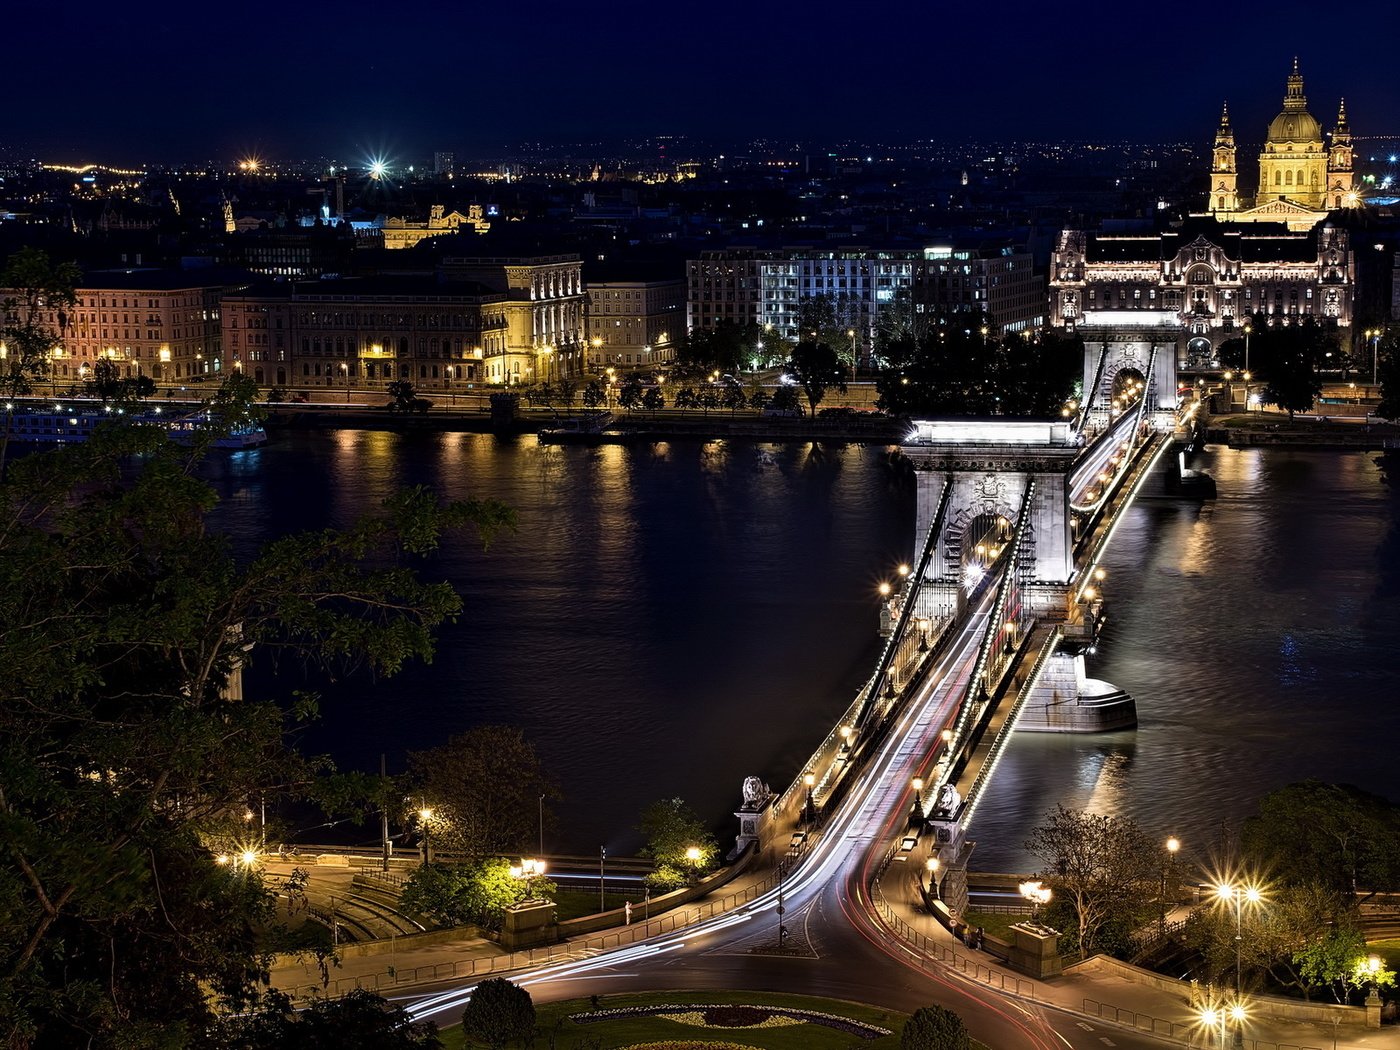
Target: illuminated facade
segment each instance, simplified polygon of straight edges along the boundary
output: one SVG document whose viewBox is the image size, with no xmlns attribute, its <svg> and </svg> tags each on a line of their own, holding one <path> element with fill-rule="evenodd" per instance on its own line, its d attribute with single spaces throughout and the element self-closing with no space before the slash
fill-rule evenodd
<svg viewBox="0 0 1400 1050">
<path fill-rule="evenodd" d="M 685 281 L 676 279 L 659 281 L 604 281 L 588 283 L 588 370 L 597 373 L 607 367 L 630 368 L 669 364 L 674 360 L 675 341 L 683 334 L 686 302 Z"/>
<path fill-rule="evenodd" d="M 89 379 L 93 365 L 102 358 L 115 363 L 122 377 L 148 376 L 164 384 L 217 373 L 221 367 L 220 298 L 230 286 L 199 279 L 196 272 L 137 269 L 89 272 L 76 292 L 77 302 L 63 325 L 51 310 L 41 321 L 62 337 L 54 351 L 52 374 L 58 383 L 75 384 Z M 0 289 L 0 300 L 13 294 Z"/>
<path fill-rule="evenodd" d="M 392 381 L 405 379 L 424 392 L 450 392 L 484 381 L 487 360 L 499 359 L 507 343 L 506 296 L 468 282 L 445 283 L 423 278 L 387 277 L 258 286 L 223 299 L 223 340 L 228 359 L 224 367 L 240 369 L 262 386 L 356 390 L 384 388 Z"/>
<path fill-rule="evenodd" d="M 582 374 L 585 368 L 586 304 L 580 255 L 571 254 L 493 256 L 449 256 L 442 259 L 441 271 L 450 283 L 458 279 L 476 283 L 505 295 L 506 338 L 499 350 L 488 351 L 483 367 L 486 382 L 511 385 L 530 382 L 542 376 L 571 377 Z"/>
<path fill-rule="evenodd" d="M 882 311 L 899 302 L 910 302 L 915 312 L 984 311 L 998 331 L 1017 331 L 1040 326 L 1044 319 L 1044 279 L 1034 273 L 1030 252 L 1000 244 L 969 247 L 875 248 L 740 248 L 707 252 L 687 263 L 687 327 L 709 328 L 724 321 L 770 327 L 788 338 L 795 338 L 801 300 L 824 295 L 837 304 L 842 323 L 851 323 L 868 342 Z"/>
<path fill-rule="evenodd" d="M 426 238 L 455 233 L 462 227 L 469 227 L 479 234 L 488 233 L 491 223 L 486 219 L 483 207 L 479 204 L 472 204 L 465 215 L 458 211 L 446 213 L 443 205 L 431 205 L 429 217 L 425 223 L 412 222 L 400 217 L 383 218 L 376 223 L 383 237 L 383 246 L 387 249 L 409 249 Z"/>
<path fill-rule="evenodd" d="M 1329 211 L 1360 205 L 1354 182 L 1352 141 L 1343 100 L 1328 146 L 1320 123 L 1309 113 L 1296 58 L 1292 73 L 1288 78 L 1283 108 L 1269 126 L 1266 142 L 1259 158 L 1259 181 L 1252 207 L 1245 207 L 1239 194 L 1236 148 L 1227 108 L 1223 109 L 1213 148 L 1208 205 L 1209 213 L 1223 220 L 1235 222 L 1283 222 L 1296 231 L 1309 229 L 1324 219 Z"/>
<path fill-rule="evenodd" d="M 1187 363 L 1208 363 L 1220 342 L 1235 336 L 1248 317 L 1262 312 L 1272 324 L 1292 324 L 1311 317 L 1322 323 L 1348 328 L 1352 322 L 1355 265 L 1347 231 L 1325 223 L 1304 232 L 1222 224 L 1199 216 L 1180 227 L 1156 233 L 1128 235 L 1064 230 L 1053 254 L 1050 278 L 1052 324 L 1068 329 L 1104 327 L 1155 331 L 1162 341 L 1177 342 L 1179 359 Z"/>
</svg>

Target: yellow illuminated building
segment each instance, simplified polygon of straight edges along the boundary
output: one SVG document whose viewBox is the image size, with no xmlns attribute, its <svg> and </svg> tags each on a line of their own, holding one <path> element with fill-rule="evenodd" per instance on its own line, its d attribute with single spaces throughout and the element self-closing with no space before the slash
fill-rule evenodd
<svg viewBox="0 0 1400 1050">
<path fill-rule="evenodd" d="M 1333 210 L 1358 206 L 1360 202 L 1354 183 L 1352 143 L 1343 100 L 1329 145 L 1320 123 L 1308 111 L 1302 76 L 1296 59 L 1288 79 L 1282 109 L 1270 124 L 1266 141 L 1259 158 L 1259 181 L 1252 207 L 1243 206 L 1237 184 L 1236 146 L 1227 108 L 1223 111 L 1213 147 L 1208 207 L 1210 214 L 1229 222 L 1283 222 L 1295 231 L 1309 230 Z"/>
</svg>

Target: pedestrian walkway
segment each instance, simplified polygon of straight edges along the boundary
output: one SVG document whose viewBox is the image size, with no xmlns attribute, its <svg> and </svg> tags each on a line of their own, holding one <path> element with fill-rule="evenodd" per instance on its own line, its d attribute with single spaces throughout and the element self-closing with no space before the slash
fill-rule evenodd
<svg viewBox="0 0 1400 1050">
<path fill-rule="evenodd" d="M 1130 981 L 1090 964 L 1074 967 L 1060 977 L 1042 981 L 1016 974 L 989 953 L 969 949 L 926 910 L 911 886 L 906 893 L 895 879 L 887 896 L 877 881 L 872 896 L 890 934 L 916 950 L 926 968 L 941 967 L 962 974 L 967 979 L 1046 1006 L 1079 1014 L 1089 1023 L 1101 1023 L 1161 1037 L 1165 1044 L 1206 1048 L 1219 1045 L 1219 1031 L 1204 1028 L 1190 1003 L 1190 986 L 1182 982 L 1179 994 Z M 1248 1050 L 1372 1050 L 1400 1050 L 1400 1029 L 1371 1030 L 1353 1026 L 1311 1023 L 1255 1015 L 1247 1021 L 1243 1046 Z"/>
</svg>

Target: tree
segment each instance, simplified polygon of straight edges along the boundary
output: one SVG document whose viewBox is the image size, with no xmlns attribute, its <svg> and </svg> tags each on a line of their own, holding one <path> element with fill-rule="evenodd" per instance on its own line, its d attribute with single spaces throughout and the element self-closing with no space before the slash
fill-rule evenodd
<svg viewBox="0 0 1400 1050">
<path fill-rule="evenodd" d="M 644 398 L 643 386 L 640 378 L 635 375 L 630 375 L 622 383 L 619 393 L 619 403 L 624 409 L 633 410 L 642 406 Z"/>
<path fill-rule="evenodd" d="M 699 407 L 699 400 L 694 389 L 690 387 L 683 387 L 676 394 L 673 399 L 673 406 L 678 409 L 687 409 Z"/>
<path fill-rule="evenodd" d="M 565 406 L 567 408 L 571 407 L 577 394 L 577 384 L 570 380 L 561 380 L 558 385 L 559 398 Z"/>
<path fill-rule="evenodd" d="M 215 494 L 191 472 L 191 450 L 174 446 L 158 428 L 101 428 L 87 442 L 17 460 L 0 488 L 0 941 L 0 1029 L 16 1045 L 154 1046 L 209 1027 L 216 1003 L 240 1010 L 252 1000 L 263 966 L 255 930 L 270 920 L 273 901 L 252 866 L 216 863 L 216 855 L 250 848 L 242 816 L 247 799 L 305 794 L 320 768 L 286 747 L 283 726 L 315 715 L 314 697 L 268 695 L 231 699 L 227 686 L 244 659 L 290 658 L 342 674 L 358 666 L 386 675 L 432 653 L 434 628 L 463 609 L 450 585 L 421 581 L 411 561 L 434 550 L 446 533 L 474 528 L 485 540 L 514 520 L 498 503 L 443 504 L 420 488 L 386 499 L 382 513 L 346 528 L 286 536 L 239 562 L 204 522 Z"/>
<path fill-rule="evenodd" d="M 357 988 L 338 998 L 318 998 L 298 1011 L 286 996 L 273 991 L 259 1010 L 223 1019 L 214 1030 L 214 1043 L 225 1050 L 278 1050 L 293 1046 L 303 1050 L 343 1050 L 348 1046 L 361 1050 L 435 1050 L 442 1045 L 433 1021 L 414 1021 L 404 1008 L 372 992 Z"/>
<path fill-rule="evenodd" d="M 410 810 L 427 807 L 433 811 L 432 836 L 438 848 L 459 851 L 471 859 L 521 852 L 534 840 L 540 798 L 557 799 L 558 789 L 544 773 L 536 753 L 517 727 L 483 726 L 449 738 L 443 746 L 408 754 Z"/>
<path fill-rule="evenodd" d="M 503 923 L 505 909 L 527 898 L 527 881 L 512 875 L 510 862 L 507 858 L 491 857 L 466 865 L 434 864 L 414 869 L 402 894 L 402 906 L 407 910 L 425 915 L 438 924 L 450 926 L 472 924 L 491 930 L 499 930 Z M 554 883 L 542 877 L 529 880 L 528 896 L 552 900 L 558 889 Z"/>
<path fill-rule="evenodd" d="M 784 374 L 794 380 L 803 388 L 813 416 L 828 389 L 834 387 L 842 393 L 846 393 L 845 368 L 838 354 L 825 342 L 805 340 L 796 344 L 791 358 L 784 369 Z"/>
<path fill-rule="evenodd" d="M 1296 412 L 1309 410 L 1321 393 L 1320 367 L 1329 351 L 1335 352 L 1337 344 L 1335 334 L 1323 328 L 1310 316 L 1300 324 L 1270 326 L 1265 315 L 1256 314 L 1252 320 L 1251 364 L 1253 372 L 1264 381 L 1263 398 L 1286 409 L 1291 419 Z"/>
<path fill-rule="evenodd" d="M 1273 791 L 1260 800 L 1257 813 L 1246 820 L 1241 831 L 1241 848 L 1252 863 L 1282 883 L 1300 885 L 1315 883 L 1339 893 L 1353 895 L 1359 891 L 1386 892 L 1400 889 L 1400 811 L 1386 799 L 1353 788 L 1308 780 Z M 1297 834 L 1300 827 L 1309 829 L 1306 835 Z"/>
<path fill-rule="evenodd" d="M 917 1009 L 905 1024 L 900 1037 L 900 1050 L 968 1050 L 970 1043 L 968 1032 L 960 1016 L 941 1006 L 935 1005 Z"/>
<path fill-rule="evenodd" d="M 391 412 L 404 413 L 420 412 L 425 414 L 431 406 L 431 402 L 418 396 L 412 383 L 407 380 L 397 380 L 388 383 L 387 390 L 392 399 L 387 406 Z"/>
<path fill-rule="evenodd" d="M 714 866 L 718 853 L 718 845 L 714 837 L 682 799 L 673 798 L 655 801 L 642 812 L 638 827 L 647 841 L 640 854 L 653 860 L 658 878 L 649 881 L 658 888 L 667 889 L 706 872 Z"/>
<path fill-rule="evenodd" d="M 1038 874 L 1073 907 L 1080 957 L 1085 958 L 1097 945 L 1097 938 L 1105 926 L 1116 920 L 1137 924 L 1150 917 L 1159 886 L 1161 859 L 1159 849 L 1134 822 L 1129 819 L 1070 810 L 1058 805 L 1035 830 L 1025 846 L 1045 864 Z"/>
<path fill-rule="evenodd" d="M 763 331 L 755 325 L 740 325 L 731 321 L 722 321 L 710 328 L 695 328 L 677 344 L 676 356 L 681 369 L 695 375 L 715 370 L 725 373 L 733 373 L 741 370 L 752 361 L 763 341 Z"/>
<path fill-rule="evenodd" d="M 590 380 L 584 388 L 582 398 L 584 407 L 590 409 L 596 409 L 605 402 L 606 395 L 602 385 L 596 380 Z"/>
<path fill-rule="evenodd" d="M 738 409 L 747 406 L 747 398 L 743 389 L 737 382 L 730 381 L 724 385 L 721 396 L 722 406 L 730 410 L 732 415 Z"/>
<path fill-rule="evenodd" d="M 0 341 L 7 350 L 0 364 L 0 393 L 5 401 L 3 430 L 0 434 L 0 477 L 4 476 L 12 419 L 11 400 L 32 393 L 34 383 L 51 374 L 53 353 L 63 348 L 70 312 L 77 303 L 75 288 L 82 275 L 75 263 L 54 263 L 43 250 L 26 247 L 10 256 L 0 277 L 0 287 L 7 293 L 0 307 Z"/>
<path fill-rule="evenodd" d="M 665 406 L 665 399 L 664 395 L 659 387 L 648 387 L 643 394 L 642 403 L 643 407 L 654 415 Z"/>
<path fill-rule="evenodd" d="M 536 1016 L 530 993 L 504 978 L 490 978 L 477 985 L 462 1015 L 463 1030 L 468 1039 L 479 1040 L 495 1050 L 505 1047 L 508 1042 L 527 1039 L 534 1031 Z"/>
<path fill-rule="evenodd" d="M 754 390 L 749 397 L 749 406 L 755 410 L 760 411 L 767 407 L 770 401 L 770 396 L 767 391 L 760 387 Z"/>
<path fill-rule="evenodd" d="M 1384 342 L 1378 347 L 1376 360 L 1377 366 L 1377 376 L 1380 388 L 1380 401 L 1375 413 L 1385 419 L 1394 420 L 1400 417 L 1400 337 L 1392 334 L 1387 336 Z"/>
</svg>

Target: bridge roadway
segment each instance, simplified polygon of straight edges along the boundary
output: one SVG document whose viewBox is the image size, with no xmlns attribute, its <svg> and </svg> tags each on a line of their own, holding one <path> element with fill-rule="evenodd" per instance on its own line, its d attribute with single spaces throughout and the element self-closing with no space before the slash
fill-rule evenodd
<svg viewBox="0 0 1400 1050">
<path fill-rule="evenodd" d="M 972 670 L 994 596 L 989 588 L 971 611 L 958 637 L 946 647 L 852 788 L 830 814 L 816 842 L 782 887 L 783 921 L 790 932 L 784 950 L 778 951 L 778 890 L 772 890 L 742 908 L 665 935 L 605 954 L 518 971 L 511 976 L 540 1002 L 630 991 L 730 989 L 777 991 L 863 1001 L 905 1012 L 937 1002 L 962 1015 L 974 1037 L 996 1050 L 1163 1046 L 1163 1042 L 1141 1034 L 1089 1024 L 1076 1014 L 1008 996 L 922 958 L 905 942 L 896 940 L 875 915 L 867 888 L 888 845 L 904 833 L 913 801 L 911 783 L 939 745 Z M 475 982 L 429 994 L 404 997 L 413 1015 L 455 1024 Z"/>
</svg>

